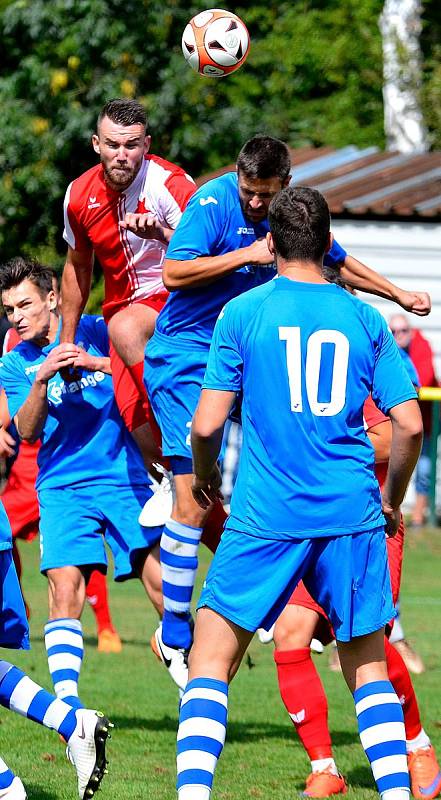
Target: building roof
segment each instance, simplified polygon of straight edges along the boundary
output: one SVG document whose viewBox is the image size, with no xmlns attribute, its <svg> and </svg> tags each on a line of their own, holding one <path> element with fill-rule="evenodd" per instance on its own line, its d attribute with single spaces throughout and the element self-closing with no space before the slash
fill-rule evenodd
<svg viewBox="0 0 441 800">
<path fill-rule="evenodd" d="M 337 150 L 330 147 L 290 149 L 293 166 L 292 171 L 296 184 L 315 187 L 326 196 L 333 218 L 351 218 L 401 220 L 441 221 L 441 151 L 425 153 L 411 153 L 405 154 L 394 151 L 382 152 L 377 147 L 360 148 L 351 145 Z M 195 182 L 200 185 L 210 179 L 235 169 L 234 163 L 201 177 Z"/>
</svg>

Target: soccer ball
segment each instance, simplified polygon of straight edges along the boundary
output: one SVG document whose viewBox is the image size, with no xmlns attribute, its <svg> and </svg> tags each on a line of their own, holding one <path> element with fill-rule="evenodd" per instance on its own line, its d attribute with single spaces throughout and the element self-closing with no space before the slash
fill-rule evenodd
<svg viewBox="0 0 441 800">
<path fill-rule="evenodd" d="M 203 76 L 214 77 L 222 77 L 238 69 L 245 61 L 249 52 L 250 42 L 248 31 L 241 19 L 236 15 L 228 11 L 220 9 L 209 9 L 194 16 L 186 26 L 182 38 L 182 48 L 185 59 L 192 68 Z"/>
</svg>

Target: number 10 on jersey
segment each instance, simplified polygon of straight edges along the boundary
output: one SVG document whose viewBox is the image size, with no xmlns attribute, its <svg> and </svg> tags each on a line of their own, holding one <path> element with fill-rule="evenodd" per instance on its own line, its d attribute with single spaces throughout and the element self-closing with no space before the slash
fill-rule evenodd
<svg viewBox="0 0 441 800">
<path fill-rule="evenodd" d="M 306 341 L 305 383 L 308 402 L 311 412 L 316 416 L 334 416 L 342 410 L 346 401 L 346 392 L 349 352 L 349 341 L 344 334 L 336 330 L 320 330 L 313 333 Z M 303 412 L 302 383 L 302 344 L 300 327 L 279 327 L 279 340 L 286 342 L 286 359 L 291 405 L 291 410 L 296 413 Z M 334 344 L 334 355 L 331 382 L 328 401 L 319 402 L 319 384 L 323 350 L 323 344 Z"/>
</svg>

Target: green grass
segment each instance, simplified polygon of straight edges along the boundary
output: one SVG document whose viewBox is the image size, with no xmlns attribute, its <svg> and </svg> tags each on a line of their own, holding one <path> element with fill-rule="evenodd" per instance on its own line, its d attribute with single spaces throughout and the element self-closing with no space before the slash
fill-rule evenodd
<svg viewBox="0 0 441 800">
<path fill-rule="evenodd" d="M 108 712 L 116 726 L 109 748 L 110 772 L 103 789 L 102 798 L 143 800 L 173 798 L 175 777 L 174 754 L 177 717 L 177 693 L 165 669 L 153 656 L 147 644 L 155 625 L 155 617 L 138 582 L 110 586 L 112 614 L 125 644 L 121 655 L 98 655 L 92 612 L 87 608 L 83 616 L 86 650 L 80 685 L 83 702 Z M 272 798 L 292 800 L 303 787 L 309 764 L 279 698 L 271 647 L 252 641 L 248 663 L 244 663 L 231 689 L 227 743 L 217 771 L 213 800 L 244 800 L 248 798 Z M 427 665 L 427 672 L 414 681 L 426 730 L 441 753 L 441 661 L 440 657 L 441 603 L 440 583 L 441 563 L 441 532 L 429 530 L 419 534 L 408 533 L 402 592 L 402 616 L 407 636 L 419 650 Z M 76 797 L 74 772 L 65 759 L 63 747 L 56 734 L 2 709 L 0 716 L 0 752 L 7 762 L 22 778 L 31 800 L 53 800 Z M 347 798 L 376 798 L 370 771 L 358 740 L 352 701 L 341 676 L 328 671 L 326 655 L 315 657 L 328 694 L 331 727 L 337 764 L 351 784 Z M 46 687 L 50 687 L 42 633 L 46 615 L 46 581 L 38 574 L 38 546 L 36 542 L 22 545 L 26 595 L 32 609 L 31 630 L 33 647 L 30 653 L 4 651 L 4 655 Z M 200 580 L 208 564 L 208 557 L 204 548 Z"/>
</svg>

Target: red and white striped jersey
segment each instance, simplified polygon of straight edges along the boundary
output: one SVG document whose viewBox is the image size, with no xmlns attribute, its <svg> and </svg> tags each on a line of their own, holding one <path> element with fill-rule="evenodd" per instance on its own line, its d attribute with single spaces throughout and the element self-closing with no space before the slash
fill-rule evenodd
<svg viewBox="0 0 441 800">
<path fill-rule="evenodd" d="M 120 227 L 119 223 L 124 219 L 126 213 L 153 213 L 158 219 L 160 224 L 175 229 L 186 205 L 196 188 L 193 180 L 183 169 L 157 156 L 147 154 L 133 182 L 124 192 L 113 191 L 106 183 L 102 166 L 98 165 L 85 172 L 70 184 L 65 195 L 64 208 L 64 238 L 72 249 L 80 251 L 93 251 L 104 273 L 105 285 L 105 297 L 102 310 L 109 316 L 120 308 L 164 290 L 161 273 L 167 245 L 155 239 L 144 239 Z"/>
</svg>

